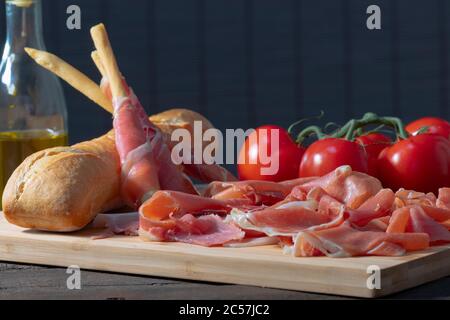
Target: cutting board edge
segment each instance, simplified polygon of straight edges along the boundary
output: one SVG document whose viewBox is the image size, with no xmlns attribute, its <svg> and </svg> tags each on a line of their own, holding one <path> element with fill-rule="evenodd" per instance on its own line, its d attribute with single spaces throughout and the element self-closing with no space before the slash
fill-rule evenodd
<svg viewBox="0 0 450 320">
<path fill-rule="evenodd" d="M 173 271 L 160 271 L 162 270 L 143 271 L 142 266 L 116 265 L 113 267 L 108 266 L 107 262 L 99 261 L 95 263 L 83 261 L 79 261 L 76 259 L 68 259 L 66 262 L 54 260 L 55 257 L 40 258 L 33 255 L 17 254 L 12 254 L 4 253 L 0 244 L 0 261 L 66 268 L 70 266 L 78 266 L 81 270 L 100 271 L 144 276 L 163 277 L 183 280 L 202 281 L 216 283 L 253 286 L 264 288 L 269 288 L 298 291 L 354 297 L 363 298 L 373 298 L 377 296 L 373 291 L 363 287 L 339 284 L 328 284 L 288 280 L 284 280 L 283 284 L 279 284 L 280 279 L 268 279 L 268 281 L 264 281 L 260 279 L 247 278 L 234 274 L 230 274 L 222 273 L 220 276 L 212 273 L 209 274 L 196 271 L 188 271 L 189 268 L 175 276 Z M 199 265 L 191 264 L 192 269 Z M 145 266 L 150 270 L 153 266 Z M 188 266 L 191 262 L 187 262 Z"/>
<path fill-rule="evenodd" d="M 381 297 L 416 286 L 416 283 L 412 284 L 407 281 L 402 281 L 394 288 L 390 286 L 384 287 L 380 290 L 371 290 L 364 286 L 368 276 L 363 268 L 349 268 L 345 271 L 340 267 L 336 268 L 321 266 L 303 266 L 304 275 L 300 279 L 296 277 L 282 279 L 270 277 L 265 280 L 260 277 L 252 278 L 231 269 L 230 265 L 236 264 L 236 259 L 232 257 L 220 257 L 220 262 L 210 265 L 206 262 L 195 261 L 204 257 L 178 255 L 174 252 L 165 252 L 158 263 L 178 264 L 179 268 L 165 270 L 155 262 L 145 264 L 137 258 L 128 264 L 118 263 L 113 264 L 110 262 L 117 258 L 112 247 L 107 251 L 103 246 L 93 249 L 88 246 L 73 246 L 73 243 L 66 243 L 62 248 L 59 242 L 56 246 L 61 252 L 55 250 L 55 244 L 44 240 L 16 237 L 14 244 L 0 244 L 0 260 L 15 262 L 64 267 L 76 265 L 83 269 L 140 275 L 183 279 L 245 285 L 312 292 L 363 298 L 374 298 Z M 401 274 L 409 274 L 409 265 L 411 261 L 405 261 L 395 265 L 381 268 L 382 272 L 389 275 L 394 272 Z M 248 261 L 242 258 L 242 268 L 252 268 L 264 275 L 272 275 L 264 270 L 267 266 L 270 270 L 271 265 L 257 267 L 257 262 Z M 319 276 L 338 279 L 333 283 L 319 283 L 313 281 L 315 272 Z M 279 262 L 274 262 L 275 267 L 283 267 L 285 272 L 293 275 L 297 266 L 285 264 L 281 266 L 275 265 Z M 41 246 L 41 250 L 48 249 L 52 254 L 42 257 L 35 248 Z M 423 283 L 437 279 L 446 275 L 433 273 L 431 278 L 423 279 Z M 430 260 L 437 253 L 433 253 L 414 260 Z M 214 265 L 219 265 L 225 269 L 218 272 L 213 272 Z M 444 252 L 449 265 L 450 249 L 438 252 Z M 90 255 L 95 256 L 98 260 L 93 262 L 86 258 Z M 348 276 L 348 282 L 338 282 Z M 141 248 L 134 253 L 142 252 Z M 151 249 L 146 253 L 151 255 Z"/>
<path fill-rule="evenodd" d="M 382 286 L 381 290 L 376 290 L 374 298 L 384 297 L 410 289 L 450 276 L 450 246 L 443 246 L 431 254 L 421 256 L 415 259 L 394 265 L 381 271 L 388 274 L 384 281 L 389 283 L 388 287 Z M 426 266 L 427 270 L 417 270 L 424 269 Z"/>
</svg>

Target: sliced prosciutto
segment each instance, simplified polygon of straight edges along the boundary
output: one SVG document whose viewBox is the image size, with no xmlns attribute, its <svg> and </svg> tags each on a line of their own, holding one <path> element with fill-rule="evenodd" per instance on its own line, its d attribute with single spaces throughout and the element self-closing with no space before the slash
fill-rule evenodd
<svg viewBox="0 0 450 320">
<path fill-rule="evenodd" d="M 338 227 L 316 231 L 303 231 L 298 234 L 291 249 L 292 254 L 297 257 L 304 257 L 325 255 L 329 257 L 338 258 L 361 256 L 402 256 L 408 251 L 415 251 L 425 249 L 429 247 L 429 236 L 424 233 L 414 233 L 390 234 L 382 232 L 365 231 L 361 231 L 351 227 L 350 223 L 346 222 Z"/>
<path fill-rule="evenodd" d="M 450 188 L 443 188 L 439 190 L 439 196 L 437 201 L 437 205 L 439 208 L 446 209 L 450 210 Z"/>
<path fill-rule="evenodd" d="M 328 216 L 317 212 L 303 205 L 300 204 L 296 206 L 284 208 L 269 208 L 264 210 L 246 213 L 235 211 L 232 213 L 231 218 L 237 225 L 244 229 L 262 232 L 269 236 L 278 236 L 282 235 L 286 236 L 293 235 L 302 230 L 315 226 L 324 224 L 330 221 Z"/>
<path fill-rule="evenodd" d="M 142 114 L 137 106 L 132 103 L 130 98 L 124 98 L 120 99 L 116 99 L 114 105 L 115 110 L 114 123 L 116 142 L 116 147 L 122 163 L 122 181 L 121 185 L 123 198 L 128 205 L 135 207 L 139 205 L 145 197 L 149 197 L 155 192 L 160 189 L 158 174 L 159 169 L 154 158 L 153 154 L 155 146 L 160 143 L 161 136 L 158 136 L 149 123 L 143 119 Z"/>
<path fill-rule="evenodd" d="M 253 205 L 266 205 L 270 206 L 283 200 L 288 196 L 292 189 L 291 185 L 285 185 L 280 183 L 261 181 L 243 181 L 241 182 L 214 182 L 210 184 L 204 193 L 205 196 L 220 200 L 237 199 L 247 199 L 251 201 Z"/>
<path fill-rule="evenodd" d="M 173 191 L 159 191 L 150 199 L 142 205 L 139 211 L 140 215 L 140 235 L 151 241 L 176 241 L 199 244 L 207 246 L 213 246 L 242 238 L 245 233 L 238 229 L 240 233 L 236 233 L 236 227 L 227 224 L 218 216 L 227 214 L 235 207 L 245 207 L 250 201 L 243 199 L 217 200 Z M 228 236 L 220 235 L 222 233 L 228 232 Z M 186 236 L 190 234 L 195 236 L 194 238 Z"/>
<path fill-rule="evenodd" d="M 324 229 L 336 226 L 344 222 L 346 214 L 342 206 L 339 213 L 330 215 L 329 212 L 317 211 L 317 203 L 314 201 L 306 201 L 302 202 L 293 202 L 257 211 L 249 212 L 244 212 L 234 209 L 228 219 L 243 229 L 261 232 L 270 237 L 277 236 L 291 237 L 304 230 L 313 230 Z"/>
<path fill-rule="evenodd" d="M 387 216 L 391 214 L 393 205 L 395 200 L 395 196 L 392 190 L 388 189 L 383 189 L 363 203 L 358 209 L 354 210 L 349 210 L 350 214 L 349 221 L 353 224 L 361 227 L 365 226 L 375 219 L 381 218 Z"/>
<path fill-rule="evenodd" d="M 177 220 L 175 228 L 168 230 L 166 234 L 167 240 L 180 242 L 210 247 L 213 246 L 223 245 L 232 241 L 237 241 L 242 239 L 245 237 L 245 233 L 239 228 L 231 224 L 225 223 L 223 218 L 216 215 L 212 215 L 196 217 L 192 215 L 186 215 Z"/>
<path fill-rule="evenodd" d="M 412 205 L 416 205 L 435 206 L 437 200 L 436 196 L 432 193 L 427 194 L 410 190 L 400 189 L 396 194 L 396 207 L 400 207 Z"/>
<path fill-rule="evenodd" d="M 348 207 L 352 209 L 356 209 L 360 206 L 367 200 L 377 194 L 382 188 L 381 182 L 377 179 L 368 175 L 354 171 L 348 166 L 343 166 L 323 177 L 314 180 L 302 185 L 301 188 L 308 192 L 313 189 L 318 187 L 322 189 L 331 196 L 342 202 Z"/>
<path fill-rule="evenodd" d="M 139 215 L 136 211 L 135 213 L 115 214 L 102 214 L 98 215 L 92 223 L 92 227 L 96 229 L 104 229 L 104 232 L 100 235 L 94 237 L 94 239 L 102 239 L 111 237 L 114 235 L 120 235 L 137 236 L 139 227 Z"/>
<path fill-rule="evenodd" d="M 421 206 L 416 205 L 398 209 L 393 214 L 388 228 L 386 232 L 390 234 L 405 233 L 425 233 L 429 235 L 431 244 L 436 245 L 450 242 L 450 233 L 445 225 L 441 224 L 429 216 Z"/>
</svg>

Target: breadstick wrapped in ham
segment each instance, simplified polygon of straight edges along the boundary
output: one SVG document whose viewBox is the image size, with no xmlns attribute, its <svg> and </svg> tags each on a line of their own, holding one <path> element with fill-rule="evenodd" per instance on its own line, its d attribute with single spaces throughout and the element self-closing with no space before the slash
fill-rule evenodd
<svg viewBox="0 0 450 320">
<path fill-rule="evenodd" d="M 162 132 L 151 123 L 138 99 L 133 92 L 124 82 L 117 65 L 104 25 L 100 24 L 90 30 L 109 83 L 113 99 L 114 115 L 114 126 L 116 141 L 116 145 L 122 164 L 122 195 L 129 206 L 137 207 L 148 199 L 157 191 L 161 189 L 178 191 L 193 194 L 198 193 L 189 179 L 182 171 L 182 167 L 174 164 L 171 158 L 171 152 L 164 140 Z"/>
<path fill-rule="evenodd" d="M 174 128 L 182 128 L 188 130 L 192 135 L 194 131 L 192 124 L 196 122 L 201 122 L 204 132 L 215 127 L 210 122 L 210 121 L 201 115 L 192 111 L 187 113 L 185 109 L 173 109 L 167 117 L 165 111 L 159 115 L 152 118 L 151 121 L 164 131 L 173 132 Z M 192 163 L 187 163 L 183 164 L 184 172 L 189 176 L 205 183 L 209 183 L 214 181 L 229 182 L 238 181 L 228 170 L 221 166 L 216 164 L 202 164 L 194 163 L 194 151 L 191 150 Z M 107 78 L 107 75 L 97 51 L 93 51 L 91 56 L 102 76 L 101 87 L 104 95 L 110 99 L 112 99 L 112 94 L 110 84 Z M 168 143 L 170 148 L 174 147 L 171 143 L 170 138 L 166 137 Z M 124 79 L 123 83 L 126 88 L 128 88 Z"/>
</svg>

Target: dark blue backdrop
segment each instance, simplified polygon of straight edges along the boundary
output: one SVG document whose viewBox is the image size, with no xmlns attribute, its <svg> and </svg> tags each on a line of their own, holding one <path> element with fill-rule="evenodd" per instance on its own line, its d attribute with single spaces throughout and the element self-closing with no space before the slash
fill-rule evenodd
<svg viewBox="0 0 450 320">
<path fill-rule="evenodd" d="M 149 112 L 154 113 L 170 107 L 188 107 L 203 112 L 220 128 L 251 127 L 265 123 L 289 124 L 301 117 L 318 114 L 321 109 L 326 111 L 326 121 L 342 122 L 350 116 L 359 115 L 366 111 L 401 116 L 408 120 L 424 115 L 440 115 L 449 118 L 449 86 L 450 2 L 445 0 L 171 0 L 44 0 L 45 35 L 48 49 L 64 58 L 97 80 L 98 76 L 89 57 L 92 46 L 89 35 L 89 27 L 98 22 L 106 22 L 122 69 Z M 65 90 L 69 106 L 71 137 L 73 143 L 99 135 L 111 127 L 111 117 L 66 85 Z M 66 6 L 77 3 L 82 9 L 82 31 L 70 31 L 65 28 Z M 366 8 L 371 4 L 378 4 L 382 10 L 382 31 L 369 31 L 366 27 Z"/>
</svg>

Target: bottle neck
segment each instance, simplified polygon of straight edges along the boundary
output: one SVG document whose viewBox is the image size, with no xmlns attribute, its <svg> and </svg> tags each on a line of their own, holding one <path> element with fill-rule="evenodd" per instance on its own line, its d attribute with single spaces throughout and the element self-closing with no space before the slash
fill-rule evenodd
<svg viewBox="0 0 450 320">
<path fill-rule="evenodd" d="M 44 50 L 45 46 L 43 38 L 42 15 L 42 9 L 41 0 L 6 0 L 6 24 L 7 26 L 6 41 L 7 46 L 12 53 L 23 53 L 25 47 L 30 47 Z"/>
</svg>

